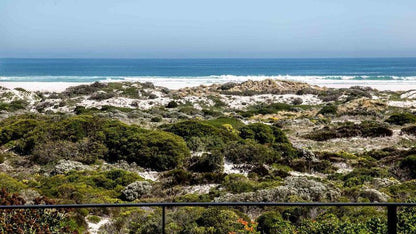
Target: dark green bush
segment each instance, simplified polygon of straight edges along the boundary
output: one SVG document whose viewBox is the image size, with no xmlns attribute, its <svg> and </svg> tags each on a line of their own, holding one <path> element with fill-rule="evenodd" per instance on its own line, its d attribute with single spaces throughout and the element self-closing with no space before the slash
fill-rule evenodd
<svg viewBox="0 0 416 234">
<path fill-rule="evenodd" d="M 5 126 L 0 129 L 0 144 L 4 144 L 12 140 L 16 140 L 21 138 L 26 134 L 31 131 L 36 127 L 43 123 L 42 122 L 37 120 L 31 119 L 20 119 L 22 120 L 17 120 L 9 125 Z"/>
<path fill-rule="evenodd" d="M 205 123 L 206 123 L 218 128 L 223 128 L 226 124 L 230 125 L 235 129 L 239 129 L 245 125 L 242 121 L 236 118 L 228 117 L 222 117 L 214 119 L 205 121 Z"/>
<path fill-rule="evenodd" d="M 236 193 L 251 192 L 255 190 L 256 186 L 256 182 L 252 181 L 251 181 L 246 177 L 244 175 L 234 174 L 230 174 L 225 177 L 223 182 L 222 185 L 226 190 L 232 193 Z"/>
<path fill-rule="evenodd" d="M 21 209 L 15 209 L 11 210 L 0 212 L 0 232 L 3 233 L 79 233 L 77 229 L 81 227 L 71 219 L 74 214 L 68 210 L 58 210 L 60 209 L 48 210 L 36 209 L 29 212 Z M 0 205 L 25 205 L 27 201 L 17 194 L 10 194 L 4 188 L 0 190 Z M 34 200 L 34 204 L 38 205 L 49 204 L 55 204 L 55 201 L 44 197 L 39 197 Z"/>
<path fill-rule="evenodd" d="M 257 229 L 260 233 L 294 233 L 295 229 L 289 221 L 283 219 L 280 213 L 278 212 L 270 211 L 272 212 L 268 212 L 264 213 L 259 217 L 257 219 L 258 224 Z"/>
<path fill-rule="evenodd" d="M 236 213 L 229 209 L 211 208 L 206 208 L 202 213 L 200 217 L 195 221 L 199 226 L 206 227 L 213 227 L 213 233 L 218 234 L 229 233 L 233 231 L 237 230 L 241 227 L 237 221 L 239 217 Z"/>
<path fill-rule="evenodd" d="M 401 132 L 404 133 L 411 135 L 416 135 L 416 126 L 414 125 L 406 127 L 405 127 L 401 129 Z"/>
<path fill-rule="evenodd" d="M 415 123 L 416 121 L 416 117 L 414 114 L 406 112 L 402 112 L 404 113 L 397 113 L 390 116 L 385 122 L 387 122 L 391 124 L 400 125 L 404 125 L 410 123 Z"/>
<path fill-rule="evenodd" d="M 264 145 L 259 144 L 251 140 L 246 141 L 232 142 L 226 145 L 221 151 L 225 158 L 229 160 L 234 163 L 244 163 L 259 164 L 266 163 L 270 164 L 275 162 L 281 158 L 281 154 L 278 152 Z"/>
<path fill-rule="evenodd" d="M 220 153 L 216 152 L 214 152 L 211 154 L 206 153 L 199 157 L 193 157 L 193 159 L 197 159 L 192 163 L 190 167 L 189 167 L 191 171 L 198 172 L 221 172 L 223 168 L 223 165 L 224 161 L 223 157 Z"/>
<path fill-rule="evenodd" d="M 335 105 L 333 104 L 329 104 L 327 105 L 322 107 L 318 113 L 319 114 L 326 115 L 330 114 L 328 115 L 336 115 L 337 113 L 337 109 L 339 108 Z"/>
<path fill-rule="evenodd" d="M 363 137 L 379 137 L 392 136 L 393 132 L 384 124 L 377 122 L 369 121 L 365 121 L 360 124 L 356 124 L 348 122 L 336 127 L 325 127 L 319 130 L 313 132 L 306 135 L 306 139 L 307 138 L 317 141 L 324 141 L 335 138 L 343 138 L 360 136 Z"/>
<path fill-rule="evenodd" d="M 67 141 L 52 141 L 46 142 L 42 144 L 37 144 L 34 148 L 32 152 L 32 161 L 40 164 L 44 164 L 53 163 L 61 159 L 77 161 L 84 163 L 89 164 L 95 163 L 97 159 L 102 158 L 106 155 L 108 150 L 105 145 L 99 142 L 92 141 L 87 138 L 77 142 Z"/>
<path fill-rule="evenodd" d="M 140 166 L 157 170 L 168 170 L 180 166 L 185 158 L 190 156 L 190 152 L 182 138 L 170 133 L 159 131 L 148 131 L 140 133 L 132 129 L 122 132 L 112 129 L 105 132 L 106 138 L 104 142 L 108 149 L 107 159 L 111 161 L 121 160 L 122 159 L 131 162 L 135 162 Z"/>
<path fill-rule="evenodd" d="M 127 125 L 115 120 L 110 120 L 98 117 L 85 115 L 80 115 L 65 118 L 51 118 L 42 122 L 36 120 L 26 119 L 13 121 L 7 120 L 9 125 L 4 126 L 0 122 L 0 140 L 6 142 L 12 140 L 19 140 L 15 151 L 27 155 L 33 155 L 32 159 L 36 162 L 44 164 L 61 159 L 68 159 L 75 160 L 86 163 L 92 163 L 99 158 L 103 158 L 111 161 L 126 160 L 129 162 L 135 162 L 141 166 L 158 170 L 165 170 L 173 168 L 181 164 L 184 159 L 190 155 L 189 150 L 181 137 L 166 132 L 145 130 L 133 125 Z"/>
<path fill-rule="evenodd" d="M 260 104 L 252 106 L 249 107 L 247 111 L 246 111 L 241 114 L 245 117 L 249 117 L 260 114 L 264 115 L 269 114 L 274 114 L 279 112 L 280 111 L 288 111 L 293 110 L 293 107 L 291 105 L 283 103 L 274 103 L 270 104 Z"/>
<path fill-rule="evenodd" d="M 178 103 L 174 101 L 170 101 L 166 106 L 168 108 L 174 108 L 178 107 Z"/>
<path fill-rule="evenodd" d="M 187 143 L 189 147 L 194 150 L 195 149 L 192 144 L 196 139 L 194 138 L 199 138 L 202 143 L 200 144 L 205 144 L 209 148 L 217 148 L 222 146 L 227 142 L 238 139 L 236 135 L 230 132 L 223 128 L 218 128 L 206 123 L 201 121 L 189 120 L 169 125 L 164 125 L 160 127 L 165 131 L 170 132 L 182 137 Z M 207 139 L 210 142 L 206 142 Z"/>
<path fill-rule="evenodd" d="M 250 124 L 240 128 L 240 137 L 244 139 L 252 139 L 257 141 L 258 143 L 263 144 L 270 143 L 268 144 L 277 143 L 289 143 L 288 139 L 281 129 L 278 128 L 274 126 L 271 126 L 260 123 L 253 123 L 255 124 Z"/>
<path fill-rule="evenodd" d="M 409 155 L 400 162 L 400 166 L 403 168 L 407 168 L 409 171 L 413 179 L 414 178 L 415 180 L 416 176 L 416 155 Z"/>
</svg>

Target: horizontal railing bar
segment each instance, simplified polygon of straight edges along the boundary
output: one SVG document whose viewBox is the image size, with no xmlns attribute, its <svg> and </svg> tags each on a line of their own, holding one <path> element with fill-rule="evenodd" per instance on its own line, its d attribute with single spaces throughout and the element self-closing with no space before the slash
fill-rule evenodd
<svg viewBox="0 0 416 234">
<path fill-rule="evenodd" d="M 102 204 L 66 204 L 44 205 L 0 205 L 0 209 L 35 209 L 68 208 L 90 208 L 123 207 L 183 207 L 187 206 L 192 207 L 201 207 L 224 206 L 261 206 L 278 207 L 276 206 L 285 207 L 301 206 L 306 207 L 339 207 L 354 206 L 360 207 L 369 206 L 376 207 L 405 206 L 407 207 L 412 206 L 416 206 L 416 203 L 319 203 L 309 203 L 297 202 L 293 203 L 265 202 L 222 202 L 218 203 L 212 202 L 170 202 L 166 203 L 124 203 Z"/>
</svg>

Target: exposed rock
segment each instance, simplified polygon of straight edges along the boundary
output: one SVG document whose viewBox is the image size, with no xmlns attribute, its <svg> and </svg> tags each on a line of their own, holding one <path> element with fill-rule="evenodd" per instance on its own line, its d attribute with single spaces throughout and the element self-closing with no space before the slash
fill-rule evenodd
<svg viewBox="0 0 416 234">
<path fill-rule="evenodd" d="M 55 166 L 54 171 L 53 169 L 52 174 L 65 174 L 72 170 L 87 170 L 92 169 L 87 165 L 85 165 L 80 162 L 68 160 L 60 160 Z"/>
<path fill-rule="evenodd" d="M 367 198 L 372 202 L 387 202 L 389 198 L 389 196 L 375 189 L 367 189 L 369 188 L 362 190 L 361 195 L 361 197 Z"/>
<path fill-rule="evenodd" d="M 122 195 L 124 199 L 128 201 L 132 201 L 137 199 L 146 194 L 150 193 L 152 186 L 148 181 L 136 181 L 126 186 L 122 192 Z"/>
<path fill-rule="evenodd" d="M 326 200 L 333 201 L 341 195 L 339 189 L 332 186 L 329 186 L 317 181 L 309 179 L 305 177 L 291 177 L 293 176 L 285 178 L 285 185 L 271 189 L 267 189 L 261 190 L 254 192 L 250 192 L 238 194 L 228 194 L 223 196 L 216 199 L 216 201 L 241 201 L 264 202 L 282 202 L 287 201 L 292 196 L 297 196 L 302 199 L 309 201 L 321 201 Z"/>
</svg>

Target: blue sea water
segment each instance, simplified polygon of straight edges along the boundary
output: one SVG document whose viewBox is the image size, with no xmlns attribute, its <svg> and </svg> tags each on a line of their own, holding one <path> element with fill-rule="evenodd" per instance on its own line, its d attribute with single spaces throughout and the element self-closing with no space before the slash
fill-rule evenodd
<svg viewBox="0 0 416 234">
<path fill-rule="evenodd" d="M 350 82 L 355 83 L 366 82 L 416 82 L 416 58 L 336 58 L 314 59 L 10 59 L 2 58 L 0 62 L 0 82 L 83 82 L 124 80 L 131 81 L 152 81 L 159 84 L 177 82 L 182 82 L 189 85 L 220 83 L 232 81 L 256 80 L 272 78 L 309 82 L 315 84 L 341 83 Z"/>
</svg>

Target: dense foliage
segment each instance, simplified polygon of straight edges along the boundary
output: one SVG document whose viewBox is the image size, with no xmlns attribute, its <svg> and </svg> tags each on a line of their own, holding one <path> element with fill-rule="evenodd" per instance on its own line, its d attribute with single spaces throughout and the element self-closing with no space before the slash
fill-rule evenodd
<svg viewBox="0 0 416 234">
<path fill-rule="evenodd" d="M 170 133 L 159 131 L 150 131 L 134 126 L 127 125 L 120 122 L 87 115 L 80 115 L 67 118 L 51 118 L 39 120 L 35 118 L 21 119 L 10 119 L 4 120 L 10 124 L 0 128 L 0 140 L 3 144 L 15 141 L 15 151 L 25 155 L 30 155 L 33 161 L 41 164 L 45 164 L 57 161 L 61 159 L 66 159 L 78 161 L 89 164 L 96 162 L 99 159 L 106 159 L 110 161 L 125 160 L 129 162 L 134 162 L 141 166 L 161 170 L 171 169 L 181 164 L 184 159 L 189 156 L 189 151 L 183 139 Z"/>
<path fill-rule="evenodd" d="M 71 218 L 71 211 L 61 209 L 59 210 L 35 209 L 29 210 L 16 209 L 12 210 L 0 210 L 0 233 L 17 233 L 21 234 L 26 233 L 78 233 L 77 225 Z M 17 194 L 10 194 L 4 188 L 0 190 L 0 205 L 23 205 L 27 202 Z M 35 204 L 54 204 L 53 200 L 42 197 L 38 197 L 32 202 Z"/>
</svg>

